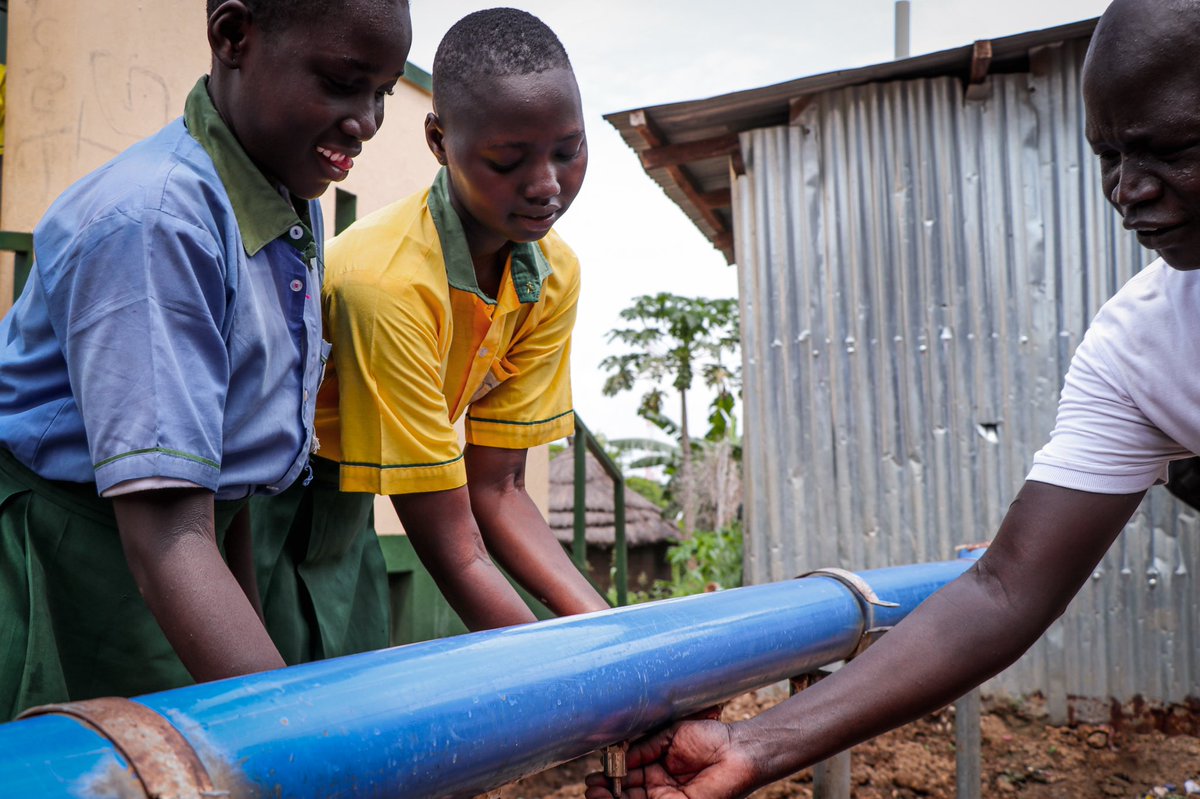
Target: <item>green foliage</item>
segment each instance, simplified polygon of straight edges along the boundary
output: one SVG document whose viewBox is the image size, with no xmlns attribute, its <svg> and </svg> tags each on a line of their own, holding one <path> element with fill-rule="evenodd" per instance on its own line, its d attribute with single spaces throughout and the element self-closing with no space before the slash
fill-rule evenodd
<svg viewBox="0 0 1200 799">
<path fill-rule="evenodd" d="M 658 482 L 647 478 L 635 476 L 628 476 L 625 480 L 627 487 L 649 500 L 663 512 L 668 508 L 668 500 L 665 495 L 665 486 Z"/>
<path fill-rule="evenodd" d="M 627 345 L 633 351 L 604 358 L 599 366 L 610 373 L 602 391 L 609 396 L 633 389 L 639 380 L 646 380 L 654 386 L 643 395 L 638 413 L 674 438 L 678 438 L 681 431 L 663 412 L 664 391 L 659 387 L 666 382 L 678 392 L 685 393 L 692 388 L 698 371 L 707 386 L 733 397 L 730 387 L 736 385 L 737 371 L 726 364 L 726 358 L 739 352 L 739 322 L 737 300 L 687 297 L 664 292 L 636 297 L 633 305 L 621 311 L 621 318 L 633 324 L 629 327 L 610 330 L 607 340 Z"/>
<path fill-rule="evenodd" d="M 672 568 L 672 579 L 666 587 L 668 596 L 684 596 L 711 590 L 737 587 L 741 586 L 743 562 L 742 553 L 743 536 L 740 523 L 736 522 L 718 531 L 699 531 L 692 538 L 679 542 L 668 550 L 668 560 Z"/>
<path fill-rule="evenodd" d="M 688 427 L 687 394 L 698 375 L 719 396 L 709 409 L 709 431 L 702 440 L 721 441 L 733 439 L 733 405 L 738 376 L 736 367 L 728 365 L 726 360 L 737 353 L 739 346 L 739 322 L 737 300 L 681 296 L 664 292 L 636 297 L 619 315 L 632 325 L 609 331 L 608 341 L 625 344 L 629 351 L 604 358 L 600 365 L 608 374 L 602 391 L 609 396 L 632 389 L 640 382 L 651 384 L 640 399 L 638 413 L 678 443 L 678 456 L 668 460 L 663 452 L 651 452 L 654 465 L 663 466 L 679 487 L 669 492 L 682 511 L 682 524 L 685 535 L 690 535 L 698 526 L 699 501 L 693 474 L 693 448 L 697 445 Z M 679 411 L 678 423 L 666 415 L 664 407 L 668 385 L 677 395 Z"/>
<path fill-rule="evenodd" d="M 723 441 L 733 442 L 733 458 L 737 463 L 741 463 L 742 451 L 740 436 L 737 431 L 737 422 L 734 412 L 735 399 L 733 393 L 726 388 L 721 388 L 709 405 L 709 429 L 705 436 L 705 442 L 715 443 Z"/>
<path fill-rule="evenodd" d="M 608 441 L 609 451 L 624 470 L 645 468 L 664 467 L 668 474 L 673 474 L 673 470 L 678 457 L 678 445 L 649 438 L 622 438 Z"/>
<path fill-rule="evenodd" d="M 718 531 L 701 531 L 669 548 L 667 558 L 672 570 L 672 579 L 659 580 L 647 591 L 630 591 L 630 602 L 635 603 L 696 594 L 708 591 L 739 587 L 742 583 L 743 557 L 742 553 L 743 537 L 740 522 L 735 522 Z M 615 587 L 610 592 L 610 600 L 615 602 Z"/>
</svg>

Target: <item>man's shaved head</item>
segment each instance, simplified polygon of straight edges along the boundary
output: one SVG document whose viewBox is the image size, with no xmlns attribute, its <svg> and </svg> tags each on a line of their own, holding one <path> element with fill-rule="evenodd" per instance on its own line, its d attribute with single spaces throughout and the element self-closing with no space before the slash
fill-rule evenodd
<svg viewBox="0 0 1200 799">
<path fill-rule="evenodd" d="M 1200 0 L 1114 0 L 1102 16 L 1093 35 L 1088 53 L 1084 74 L 1102 72 L 1109 79 L 1139 78 L 1149 70 L 1161 68 L 1180 70 L 1195 67 L 1198 61 L 1195 54 L 1200 38 Z"/>
<path fill-rule="evenodd" d="M 1098 23 L 1089 48 L 1083 72 L 1083 91 L 1087 115 L 1087 138 L 1100 162 L 1101 179 L 1106 198 L 1120 213 L 1126 228 L 1136 232 L 1140 244 L 1157 252 L 1176 269 L 1200 269 L 1200 60 L 1195 53 L 1200 40 L 1200 0 L 1114 0 Z"/>
</svg>

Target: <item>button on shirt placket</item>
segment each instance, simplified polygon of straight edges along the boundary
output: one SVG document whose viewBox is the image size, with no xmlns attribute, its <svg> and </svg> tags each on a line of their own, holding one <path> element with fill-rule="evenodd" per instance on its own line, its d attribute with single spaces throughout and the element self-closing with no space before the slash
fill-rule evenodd
<svg viewBox="0 0 1200 799">
<path fill-rule="evenodd" d="M 505 314 L 497 307 L 493 307 L 488 329 L 477 351 L 477 359 L 484 370 L 488 370 L 498 354 L 500 340 L 504 325 Z"/>
<path fill-rule="evenodd" d="M 300 460 L 305 460 L 314 449 L 315 443 L 314 423 L 316 390 L 321 370 L 321 352 L 319 290 L 323 270 L 314 239 L 302 225 L 296 224 L 288 230 L 287 237 L 296 250 L 299 261 L 304 265 L 306 274 L 302 273 L 290 280 L 288 287 L 294 293 L 303 292 L 301 327 L 303 331 L 301 346 L 302 357 L 301 418 L 305 433 L 305 442 L 301 449 Z"/>
<path fill-rule="evenodd" d="M 315 242 L 309 237 L 303 256 L 308 271 L 307 278 L 308 283 L 305 306 L 306 352 L 304 383 L 302 398 L 305 422 L 308 440 L 306 450 L 311 453 L 315 450 L 315 401 L 317 385 L 321 372 L 321 340 L 320 297 L 321 273 Z"/>
</svg>

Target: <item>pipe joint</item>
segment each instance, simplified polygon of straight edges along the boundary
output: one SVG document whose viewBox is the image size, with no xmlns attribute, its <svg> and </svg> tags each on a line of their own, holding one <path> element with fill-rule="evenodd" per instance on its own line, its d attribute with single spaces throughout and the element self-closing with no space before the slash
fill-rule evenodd
<svg viewBox="0 0 1200 799">
<path fill-rule="evenodd" d="M 881 600 L 868 583 L 856 573 L 838 568 L 826 567 L 799 574 L 797 580 L 812 577 L 827 577 L 835 580 L 850 590 L 858 602 L 863 615 L 863 629 L 858 642 L 852 651 L 845 659 L 849 661 L 860 654 L 876 639 L 892 627 L 888 626 L 876 626 L 874 607 L 894 608 L 899 607 L 898 603 Z"/>
<path fill-rule="evenodd" d="M 110 741 L 132 770 L 140 783 L 148 799 L 167 797 L 174 799 L 211 799 L 230 796 L 228 792 L 215 790 L 209 775 L 196 753 L 184 737 L 166 718 L 142 704 L 122 698 L 109 697 L 76 702 L 44 705 L 25 710 L 18 718 L 52 715 L 65 716 L 93 730 Z"/>
</svg>

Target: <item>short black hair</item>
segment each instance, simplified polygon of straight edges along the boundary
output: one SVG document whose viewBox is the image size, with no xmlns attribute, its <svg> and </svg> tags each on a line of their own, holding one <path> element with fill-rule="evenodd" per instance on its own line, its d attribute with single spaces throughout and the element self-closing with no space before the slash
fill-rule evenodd
<svg viewBox="0 0 1200 799">
<path fill-rule="evenodd" d="M 521 75 L 559 69 L 572 69 L 566 50 L 554 32 L 536 16 L 522 10 L 501 7 L 477 11 L 462 18 L 445 34 L 435 54 L 432 75 L 432 89 L 434 100 L 452 100 L 463 88 L 482 76 Z"/>
<path fill-rule="evenodd" d="M 345 6 L 344 0 L 242 0 L 251 14 L 254 23 L 265 31 L 272 31 L 298 23 L 309 23 Z M 226 0 L 206 0 L 206 18 L 210 18 L 215 11 Z"/>
</svg>

